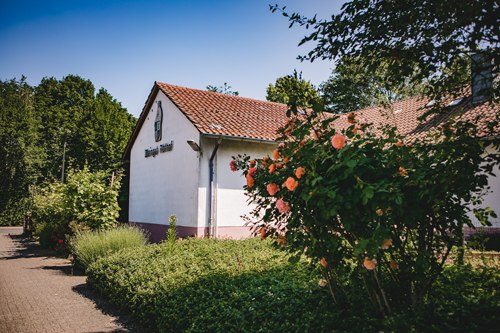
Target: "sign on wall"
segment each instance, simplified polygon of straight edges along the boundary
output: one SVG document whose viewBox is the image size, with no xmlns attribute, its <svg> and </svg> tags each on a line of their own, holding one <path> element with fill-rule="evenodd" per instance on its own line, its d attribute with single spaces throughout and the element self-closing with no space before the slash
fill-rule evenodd
<svg viewBox="0 0 500 333">
<path fill-rule="evenodd" d="M 173 149 L 174 140 L 173 142 L 173 139 L 170 143 L 166 143 L 162 144 L 158 147 L 158 146 L 154 148 L 145 149 L 145 156 L 146 158 L 151 156 L 154 157 L 159 153 L 163 153 L 174 150 Z"/>
<path fill-rule="evenodd" d="M 157 101 L 157 111 L 155 120 L 154 125 L 154 130 L 155 142 L 160 142 L 162 139 L 162 131 L 163 115 L 163 111 L 161 101 Z M 164 153 L 173 150 L 173 140 L 169 143 L 160 144 L 159 147 L 157 146 L 154 148 L 145 149 L 145 157 L 156 157 L 160 153 Z"/>
<path fill-rule="evenodd" d="M 162 138 L 162 128 L 163 116 L 163 112 L 162 108 L 161 101 L 157 101 L 157 109 L 156 118 L 154 124 L 154 128 L 155 140 L 156 142 L 160 142 Z"/>
</svg>

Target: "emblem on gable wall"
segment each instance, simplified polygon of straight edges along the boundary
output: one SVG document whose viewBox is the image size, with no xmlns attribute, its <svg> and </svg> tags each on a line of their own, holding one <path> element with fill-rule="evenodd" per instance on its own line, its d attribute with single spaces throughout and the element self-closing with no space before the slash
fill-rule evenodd
<svg viewBox="0 0 500 333">
<path fill-rule="evenodd" d="M 161 104 L 161 101 L 158 101 L 157 104 L 157 111 L 155 120 L 154 124 L 155 134 L 155 141 L 157 142 L 161 141 L 162 137 L 162 126 L 163 116 L 163 112 Z"/>
</svg>

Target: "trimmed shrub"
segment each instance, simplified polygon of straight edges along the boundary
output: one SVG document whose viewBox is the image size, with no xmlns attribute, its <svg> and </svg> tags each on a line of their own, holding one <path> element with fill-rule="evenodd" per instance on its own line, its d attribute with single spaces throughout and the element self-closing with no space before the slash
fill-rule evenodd
<svg viewBox="0 0 500 333">
<path fill-rule="evenodd" d="M 275 250 L 269 243 L 254 239 L 240 241 L 228 240 L 190 239 L 177 241 L 172 252 L 168 243 L 124 251 L 96 262 L 88 268 L 88 283 L 109 297 L 113 303 L 131 310 L 142 322 L 151 324 L 153 329 L 163 332 L 201 332 L 314 331 L 321 332 L 332 326 L 332 311 L 318 312 L 318 308 L 328 307 L 329 299 L 326 291 L 318 287 L 319 272 L 302 260 L 297 263 L 288 262 L 290 255 Z"/>
<path fill-rule="evenodd" d="M 129 248 L 134 248 L 142 246 L 147 243 L 147 238 L 140 228 L 130 227 L 119 227 L 117 228 L 105 231 L 94 231 L 77 234 L 71 241 L 71 250 L 75 259 L 75 263 L 85 269 L 91 264 L 98 260 L 98 259 L 116 252 L 122 249 Z"/>
<path fill-rule="evenodd" d="M 341 306 L 331 303 L 328 289 L 319 287 L 321 275 L 318 265 L 314 266 L 302 256 L 296 263 L 286 252 L 276 250 L 269 241 L 252 239 L 241 241 L 223 240 L 191 239 L 176 241 L 173 252 L 167 243 L 122 251 L 97 261 L 88 268 L 87 282 L 111 300 L 117 306 L 127 309 L 152 331 L 165 332 L 333 332 L 442 332 L 459 328 L 463 331 L 470 331 L 469 327 L 485 331 L 500 324 L 492 313 L 497 312 L 500 302 L 499 286 L 500 274 L 497 268 L 448 267 L 436 284 L 436 295 L 432 294 L 418 309 L 399 311 L 383 319 L 376 318 L 375 312 L 362 288 L 364 282 L 355 275 L 350 281 L 349 289 L 358 291 L 350 297 L 351 303 Z M 460 325 L 454 325 L 449 313 L 460 315 Z M 465 321 L 467 314 L 471 315 L 469 323 Z M 476 310 L 477 304 L 481 304 L 480 309 Z"/>
</svg>

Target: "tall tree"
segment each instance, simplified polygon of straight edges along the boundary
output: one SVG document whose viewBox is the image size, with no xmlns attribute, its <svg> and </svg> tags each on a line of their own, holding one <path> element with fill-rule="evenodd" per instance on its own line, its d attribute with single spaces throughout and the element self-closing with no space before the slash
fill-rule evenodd
<svg viewBox="0 0 500 333">
<path fill-rule="evenodd" d="M 239 96 L 239 92 L 237 91 L 233 91 L 231 86 L 224 82 L 225 83 L 221 86 L 217 86 L 207 85 L 206 88 L 209 91 L 220 93 L 232 96 Z"/>
<path fill-rule="evenodd" d="M 82 167 L 85 163 L 85 144 L 81 136 L 82 130 L 82 123 L 88 116 L 93 105 L 95 89 L 91 82 L 74 75 L 69 75 L 60 80 L 53 78 L 44 78 L 35 90 L 34 100 L 35 110 L 42 122 L 40 141 L 48 156 L 44 170 L 44 178 L 60 178 L 62 165 L 63 155 L 68 162 L 76 167 Z"/>
<path fill-rule="evenodd" d="M 0 224 L 10 224 L 17 221 L 11 220 L 22 218 L 22 214 L 6 214 L 10 212 L 17 212 L 21 207 L 24 201 L 29 195 L 29 185 L 37 182 L 40 175 L 40 168 L 44 153 L 37 144 L 37 133 L 40 123 L 34 112 L 32 100 L 33 88 L 26 83 L 25 76 L 19 80 L 0 81 Z"/>
<path fill-rule="evenodd" d="M 87 165 L 93 170 L 115 169 L 120 165 L 121 154 L 136 121 L 106 90 L 102 88 L 95 96 L 95 88 L 91 81 L 74 75 L 69 75 L 60 80 L 53 78 L 44 78 L 35 91 L 35 109 L 40 116 L 44 125 L 41 132 L 41 145 L 46 151 L 49 157 L 46 162 L 44 176 L 48 178 L 60 178 L 63 158 L 74 168 L 80 169 Z"/>
<path fill-rule="evenodd" d="M 270 83 L 266 90 L 267 94 L 265 98 L 269 101 L 286 104 L 292 104 L 302 108 L 312 107 L 315 104 L 319 103 L 320 101 L 319 95 L 317 89 L 308 81 L 302 78 L 302 73 L 298 73 L 295 70 L 293 74 L 281 77 L 277 79 L 274 85 Z"/>
<path fill-rule="evenodd" d="M 113 98 L 104 88 L 101 88 L 95 97 L 92 108 L 82 123 L 83 132 L 80 137 L 84 145 L 85 160 L 92 170 L 105 170 L 118 168 L 121 164 L 121 156 L 128 140 L 135 125 L 136 119 L 123 108 L 120 103 Z"/>
<path fill-rule="evenodd" d="M 345 3 L 340 14 L 325 20 L 304 17 L 297 13 L 289 14 L 276 5 L 271 7 L 272 11 L 280 10 L 289 18 L 291 25 L 298 24 L 313 30 L 299 44 L 314 43 L 313 49 L 306 55 L 300 58 L 309 60 L 322 59 L 338 61 L 345 57 L 362 59 L 362 65 L 369 71 L 375 71 L 382 66 L 387 66 L 387 75 L 393 79 L 403 80 L 410 77 L 410 83 L 418 83 L 428 80 L 426 95 L 437 98 L 445 92 L 458 91 L 464 82 L 461 71 L 450 71 L 453 66 L 465 66 L 467 57 L 475 53 L 482 53 L 486 58 L 491 58 L 496 65 L 493 69 L 494 75 L 498 73 L 498 65 L 500 60 L 498 18 L 500 14 L 500 7 L 497 0 L 476 0 L 451 2 L 444 0 L 424 0 L 420 1 L 402 0 L 358 0 Z M 492 89 L 496 97 L 499 92 L 499 86 L 497 81 Z"/>
<path fill-rule="evenodd" d="M 358 58 L 343 58 L 338 64 L 327 81 L 323 82 L 320 86 L 321 95 L 327 111 L 338 113 L 342 113 L 354 111 L 363 108 L 376 105 L 388 105 L 398 100 L 415 95 L 423 93 L 425 87 L 424 83 L 410 83 L 410 78 L 392 80 L 388 73 L 388 66 L 383 64 L 374 71 L 369 71 Z"/>
</svg>

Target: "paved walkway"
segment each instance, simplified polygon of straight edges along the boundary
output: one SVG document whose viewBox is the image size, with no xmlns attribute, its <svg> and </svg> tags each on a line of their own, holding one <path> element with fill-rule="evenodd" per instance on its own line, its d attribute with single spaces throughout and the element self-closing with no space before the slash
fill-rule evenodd
<svg viewBox="0 0 500 333">
<path fill-rule="evenodd" d="M 141 329 L 133 327 L 128 317 L 113 310 L 92 291 L 86 285 L 84 276 L 71 276 L 71 266 L 69 260 L 51 257 L 51 252 L 42 250 L 35 244 L 19 237 L 23 228 L 15 227 L 0 227 L 0 333 L 65 332 L 141 332 Z"/>
</svg>

